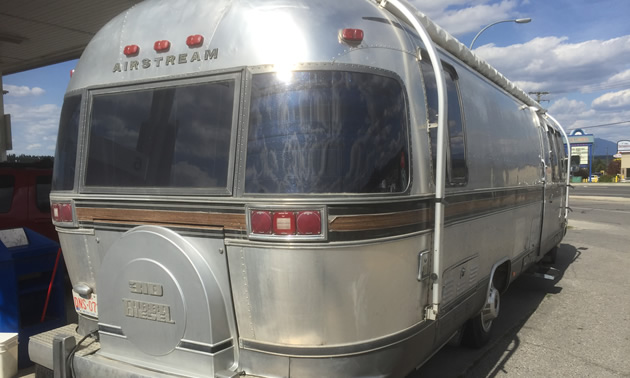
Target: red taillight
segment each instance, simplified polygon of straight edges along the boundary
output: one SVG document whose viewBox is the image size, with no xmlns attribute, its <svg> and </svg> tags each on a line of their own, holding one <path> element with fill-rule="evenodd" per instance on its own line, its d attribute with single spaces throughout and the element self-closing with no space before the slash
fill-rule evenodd
<svg viewBox="0 0 630 378">
<path fill-rule="evenodd" d="M 154 50 L 158 52 L 162 52 L 167 51 L 170 49 L 170 42 L 167 40 L 159 40 L 161 41 L 156 41 L 154 44 Z"/>
<path fill-rule="evenodd" d="M 295 234 L 296 229 L 295 214 L 292 212 L 288 212 L 285 211 L 281 212 L 275 212 L 273 215 L 273 230 L 274 234 L 279 235 L 291 235 Z"/>
<path fill-rule="evenodd" d="M 271 212 L 267 211 L 252 211 L 250 220 L 252 233 L 257 234 L 272 234 L 272 219 Z"/>
<path fill-rule="evenodd" d="M 297 234 L 302 235 L 321 235 L 321 214 L 317 211 L 302 211 L 297 213 L 296 220 L 297 230 Z"/>
<path fill-rule="evenodd" d="M 125 45 L 124 51 L 123 51 L 126 56 L 134 56 L 138 54 L 139 52 L 139 46 L 137 45 L 127 45 L 126 47 Z"/>
<path fill-rule="evenodd" d="M 186 38 L 186 44 L 190 47 L 195 47 L 200 46 L 203 44 L 204 38 L 203 36 L 198 34 L 199 35 L 192 35 Z"/>
<path fill-rule="evenodd" d="M 262 238 L 272 238 L 277 237 L 282 238 L 287 237 L 291 239 L 312 239 L 315 237 L 318 239 L 324 238 L 325 234 L 322 229 L 322 214 L 323 210 L 306 210 L 290 211 L 284 210 L 280 211 L 268 210 L 250 209 L 249 213 L 250 235 L 253 237 L 258 236 Z"/>
<path fill-rule="evenodd" d="M 346 29 L 342 29 L 340 32 L 340 37 L 343 41 L 348 43 L 357 44 L 361 43 L 364 37 L 364 33 L 361 29 L 357 29 L 347 28 Z"/>
<path fill-rule="evenodd" d="M 58 222 L 73 222 L 73 209 L 71 203 L 53 203 L 51 207 L 51 213 L 53 221 Z"/>
</svg>

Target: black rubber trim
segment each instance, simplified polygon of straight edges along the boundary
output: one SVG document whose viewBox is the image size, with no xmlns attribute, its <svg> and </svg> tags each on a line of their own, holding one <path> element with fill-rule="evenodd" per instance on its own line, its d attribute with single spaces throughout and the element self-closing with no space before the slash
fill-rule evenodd
<svg viewBox="0 0 630 378">
<path fill-rule="evenodd" d="M 118 335 L 121 336 L 125 336 L 125 335 L 121 328 L 113 326 L 103 324 L 99 323 L 98 328 L 99 332 L 101 332 Z"/>
<path fill-rule="evenodd" d="M 211 345 L 199 343 L 193 341 L 185 340 L 181 340 L 177 348 L 185 349 L 211 354 L 215 354 L 233 346 L 233 339 L 229 339 L 214 345 Z"/>
</svg>

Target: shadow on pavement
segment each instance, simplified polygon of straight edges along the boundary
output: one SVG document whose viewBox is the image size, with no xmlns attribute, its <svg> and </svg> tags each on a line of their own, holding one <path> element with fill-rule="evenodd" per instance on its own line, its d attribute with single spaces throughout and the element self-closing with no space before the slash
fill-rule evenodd
<svg viewBox="0 0 630 378">
<path fill-rule="evenodd" d="M 559 294 L 562 290 L 561 282 L 564 275 L 569 266 L 579 258 L 582 248 L 577 248 L 569 244 L 561 244 L 557 254 L 556 262 L 552 265 L 546 265 L 555 269 L 555 280 L 549 280 L 526 273 L 513 282 L 506 293 L 501 296 L 501 310 L 499 318 L 495 320 L 492 338 L 486 346 L 480 349 L 474 349 L 447 345 L 419 369 L 407 376 L 407 378 L 432 377 L 456 377 L 461 378 L 494 377 L 498 374 L 520 346 L 518 335 L 519 331 L 547 296 Z"/>
</svg>

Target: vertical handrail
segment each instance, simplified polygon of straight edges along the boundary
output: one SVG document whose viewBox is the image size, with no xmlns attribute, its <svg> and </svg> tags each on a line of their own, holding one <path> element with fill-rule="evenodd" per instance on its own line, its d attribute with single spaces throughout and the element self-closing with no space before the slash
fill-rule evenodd
<svg viewBox="0 0 630 378">
<path fill-rule="evenodd" d="M 437 85 L 438 103 L 438 119 L 436 165 L 434 237 L 433 247 L 432 303 L 426 314 L 428 319 L 436 319 L 442 294 L 441 260 L 443 245 L 444 217 L 445 205 L 444 199 L 445 195 L 446 165 L 446 148 L 445 148 L 447 120 L 448 113 L 446 83 L 442 64 L 432 40 L 427 31 L 413 12 L 420 13 L 413 6 L 403 0 L 377 0 L 381 6 L 401 18 L 406 20 L 416 31 L 424 44 L 431 61 Z M 388 5 L 393 6 L 393 10 Z"/>
</svg>

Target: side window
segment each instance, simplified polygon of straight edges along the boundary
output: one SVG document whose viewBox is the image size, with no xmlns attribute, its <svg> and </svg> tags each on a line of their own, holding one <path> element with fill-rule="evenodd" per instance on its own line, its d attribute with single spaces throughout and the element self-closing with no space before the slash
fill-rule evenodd
<svg viewBox="0 0 630 378">
<path fill-rule="evenodd" d="M 52 176 L 36 176 L 36 206 L 41 212 L 50 213 L 50 204 L 49 195 L 51 190 L 51 186 Z"/>
<path fill-rule="evenodd" d="M 5 213 L 9 212 L 11 208 L 15 181 L 14 176 L 10 175 L 0 175 L 0 213 Z"/>
<path fill-rule="evenodd" d="M 563 142 L 560 133 L 554 131 L 554 137 L 556 145 L 556 149 L 558 161 L 558 165 L 560 170 L 559 174 L 560 180 L 566 180 L 567 163 L 564 143 Z"/>
<path fill-rule="evenodd" d="M 447 185 L 454 186 L 466 185 L 468 174 L 466 159 L 464 124 L 462 115 L 457 73 L 453 67 L 443 62 L 447 90 L 448 102 L 448 115 L 447 122 L 448 126 L 447 165 Z M 428 121 L 431 126 L 436 126 L 438 121 L 438 116 L 437 112 L 438 106 L 437 90 L 435 77 L 432 66 L 428 58 L 423 55 L 423 59 L 420 63 L 424 81 L 426 94 Z M 435 166 L 437 151 L 437 127 L 430 127 L 429 131 L 435 175 Z"/>
<path fill-rule="evenodd" d="M 555 142 L 552 129 L 549 127 L 547 132 L 547 136 L 549 144 L 550 161 L 552 173 L 552 181 L 555 182 L 559 179 L 558 173 L 559 175 L 558 161 Z"/>
</svg>

